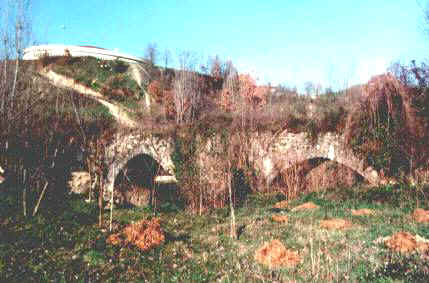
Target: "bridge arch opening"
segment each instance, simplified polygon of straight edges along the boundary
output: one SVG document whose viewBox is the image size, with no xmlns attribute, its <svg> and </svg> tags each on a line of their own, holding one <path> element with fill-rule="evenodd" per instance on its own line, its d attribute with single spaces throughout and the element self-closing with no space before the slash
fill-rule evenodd
<svg viewBox="0 0 429 283">
<path fill-rule="evenodd" d="M 369 182 L 358 171 L 334 160 L 323 157 L 315 157 L 297 162 L 279 171 L 277 175 L 273 180 L 271 186 L 273 189 L 296 196 L 301 193 L 324 190 L 337 187 L 349 187 Z"/>
<path fill-rule="evenodd" d="M 178 205 L 178 189 L 176 183 L 170 182 L 158 182 L 156 177 L 168 175 L 168 174 L 158 161 L 157 161 L 150 155 L 143 153 L 134 156 L 125 163 L 114 178 L 114 194 L 119 200 L 119 202 L 126 206 L 158 206 L 161 204 L 170 203 Z"/>
</svg>

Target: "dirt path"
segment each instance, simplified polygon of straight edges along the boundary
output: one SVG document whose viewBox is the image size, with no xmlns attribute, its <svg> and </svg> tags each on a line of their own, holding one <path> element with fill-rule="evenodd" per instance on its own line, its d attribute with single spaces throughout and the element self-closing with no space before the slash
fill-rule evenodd
<svg viewBox="0 0 429 283">
<path fill-rule="evenodd" d="M 142 86 L 143 86 L 143 82 L 142 80 L 144 73 L 148 78 L 149 76 L 149 74 L 147 72 L 141 65 L 137 64 L 130 64 L 130 71 L 131 75 L 135 81 L 136 81 L 139 86 L 145 93 L 144 97 L 145 101 L 146 107 L 150 108 L 151 103 L 150 98 L 150 97 L 146 92 Z"/>
<path fill-rule="evenodd" d="M 92 89 L 80 84 L 75 82 L 74 80 L 58 74 L 51 70 L 46 71 L 42 71 L 41 75 L 50 80 L 55 86 L 63 88 L 69 88 L 92 98 L 108 108 L 111 115 L 115 118 L 117 122 L 125 126 L 133 128 L 137 126 L 137 122 L 130 118 L 127 113 L 126 108 L 122 106 L 115 103 L 110 102 L 100 93 Z"/>
</svg>

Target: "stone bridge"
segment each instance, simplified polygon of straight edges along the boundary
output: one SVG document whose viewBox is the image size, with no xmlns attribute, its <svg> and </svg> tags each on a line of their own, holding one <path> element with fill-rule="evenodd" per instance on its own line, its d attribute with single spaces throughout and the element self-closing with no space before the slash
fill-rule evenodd
<svg viewBox="0 0 429 283">
<path fill-rule="evenodd" d="M 347 167 L 353 170 L 359 174 L 371 184 L 375 185 L 379 184 L 381 180 L 376 170 L 366 165 L 364 159 L 357 156 L 354 153 L 346 144 L 345 137 L 334 133 L 325 133 L 318 136 L 317 140 L 313 142 L 308 138 L 306 133 L 292 133 L 285 131 L 273 140 L 273 142 L 269 143 L 265 150 L 258 143 L 256 150 L 261 152 L 254 161 L 256 168 L 260 169 L 268 184 L 282 171 L 287 169 L 292 166 L 307 160 L 316 159 L 323 159 L 330 160 Z"/>
<path fill-rule="evenodd" d="M 105 184 L 108 191 L 113 192 L 115 180 L 119 172 L 125 167 L 129 160 L 140 155 L 147 155 L 153 158 L 159 165 L 164 172 L 171 176 L 174 176 L 174 165 L 171 158 L 171 155 L 174 149 L 174 140 L 171 138 L 161 138 L 151 134 L 147 134 L 136 131 L 129 133 L 117 133 L 114 140 L 105 151 L 106 153 L 105 159 L 108 169 L 107 179 Z"/>
<path fill-rule="evenodd" d="M 251 160 L 256 170 L 260 172 L 267 185 L 269 185 L 279 173 L 293 165 L 311 159 L 320 158 L 331 160 L 350 168 L 359 174 L 371 184 L 376 185 L 381 181 L 377 172 L 370 167 L 365 166 L 364 160 L 355 155 L 351 149 L 347 148 L 344 137 L 340 135 L 332 133 L 320 134 L 317 140 L 313 142 L 308 138 L 306 133 L 293 133 L 285 131 L 274 137 L 266 135 L 254 134 L 251 138 L 251 147 L 248 152 L 252 155 Z M 134 132 L 128 133 L 117 134 L 113 142 L 106 150 L 106 162 L 109 168 L 105 184 L 108 192 L 113 192 L 115 180 L 118 174 L 125 166 L 129 160 L 139 155 L 147 155 L 151 157 L 162 167 L 164 174 L 174 176 L 174 165 L 171 158 L 174 148 L 174 142 L 173 138 L 159 137 L 155 135 L 142 133 L 135 130 Z"/>
</svg>

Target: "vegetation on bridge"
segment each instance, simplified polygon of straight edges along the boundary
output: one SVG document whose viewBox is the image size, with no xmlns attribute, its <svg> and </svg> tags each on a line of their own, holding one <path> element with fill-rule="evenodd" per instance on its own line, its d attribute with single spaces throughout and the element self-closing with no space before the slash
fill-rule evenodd
<svg viewBox="0 0 429 283">
<path fill-rule="evenodd" d="M 231 62 L 222 62 L 217 56 L 199 70 L 190 53 L 184 52 L 179 56 L 180 70 L 155 66 L 153 60 L 144 65 L 145 74 L 141 88 L 132 76 L 128 63 L 90 58 L 44 57 L 34 63 L 2 58 L 0 77 L 0 164 L 5 170 L 0 187 L 0 236 L 0 265 L 0 281 L 77 281 L 112 281 L 169 279 L 173 281 L 233 281 L 304 280 L 308 281 L 398 279 L 418 281 L 428 277 L 427 253 L 399 254 L 389 251 L 375 240 L 399 230 L 405 230 L 429 239 L 427 224 L 417 223 L 410 214 L 416 209 L 428 209 L 429 153 L 429 67 L 425 65 L 393 66 L 390 73 L 373 78 L 365 85 L 352 87 L 336 92 L 309 87 L 307 95 L 299 95 L 295 88 L 260 86 L 248 75 L 239 74 Z M 105 217 L 104 180 L 107 173 L 104 150 L 117 132 L 131 130 L 116 123 L 106 108 L 72 90 L 56 88 L 37 73 L 42 68 L 49 68 L 101 93 L 133 109 L 139 130 L 147 134 L 171 136 L 175 139 L 173 157 L 180 194 L 186 204 L 185 210 L 170 201 L 151 207 L 115 210 L 110 206 L 110 229 L 117 231 L 133 220 L 158 216 L 167 236 L 164 244 L 145 253 L 129 246 L 115 247 L 106 244 L 107 224 Z M 393 182 L 378 188 L 358 187 L 351 189 L 317 187 L 318 193 L 309 193 L 304 176 L 326 160 L 312 160 L 293 166 L 269 185 L 251 161 L 251 134 L 267 135 L 265 147 L 284 130 L 296 133 L 304 131 L 313 142 L 323 133 L 332 132 L 344 134 L 347 144 L 371 166 Z M 254 263 L 254 252 L 265 238 L 276 238 L 298 252 L 303 260 L 293 268 L 268 269 Z M 79 197 L 68 195 L 67 180 L 74 169 L 90 172 L 90 189 L 87 204 Z M 271 205 L 278 200 L 285 200 L 292 206 L 311 200 L 321 207 L 312 213 L 273 209 Z M 350 230 L 328 232 L 317 226 L 320 220 L 340 217 L 352 223 Z M 370 217 L 351 216 L 349 209 L 370 208 L 378 212 Z M 271 222 L 274 213 L 289 217 L 285 224 Z M 336 179 L 344 179 L 348 173 L 335 167 Z M 144 92 L 151 96 L 151 107 L 143 106 Z M 4 50 L 16 49 L 14 55 L 21 54 L 19 43 Z M 329 170 L 325 168 L 315 176 L 319 181 Z M 98 205 L 94 204 L 93 197 L 98 197 Z"/>
</svg>

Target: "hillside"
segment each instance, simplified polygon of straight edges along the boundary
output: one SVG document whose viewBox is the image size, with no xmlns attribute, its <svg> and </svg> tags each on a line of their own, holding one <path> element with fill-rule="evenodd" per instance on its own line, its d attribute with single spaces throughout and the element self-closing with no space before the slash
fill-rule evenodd
<svg viewBox="0 0 429 283">
<path fill-rule="evenodd" d="M 424 109 L 424 95 L 415 96 L 420 93 L 414 86 L 406 86 L 391 75 L 383 75 L 373 78 L 368 84 L 354 86 L 336 93 L 325 93 L 313 98 L 297 94 L 289 89 L 258 87 L 250 76 L 235 74 L 233 68 L 220 70 L 212 76 L 184 70 L 165 69 L 146 63 L 137 65 L 118 61 L 107 61 L 89 57 L 48 57 L 35 62 L 41 74 L 51 79 L 58 86 L 67 87 L 93 98 L 106 107 L 119 123 L 126 127 L 137 128 L 147 131 L 167 134 L 178 127 L 183 128 L 191 127 L 210 128 L 216 131 L 227 128 L 231 131 L 247 126 L 247 131 L 258 131 L 276 133 L 284 130 L 296 133 L 306 132 L 310 139 L 315 140 L 321 133 L 332 132 L 344 134 L 350 146 L 356 153 L 364 156 L 368 165 L 373 166 L 387 176 L 398 176 L 399 171 L 408 171 L 426 167 L 429 155 L 425 147 L 429 135 L 428 118 L 418 116 L 420 109 Z M 400 143 L 406 137 L 413 137 L 412 143 Z M 181 89 L 186 90 L 180 95 L 176 95 Z M 391 105 L 395 99 L 395 110 Z M 423 102 L 413 101 L 422 98 Z"/>
<path fill-rule="evenodd" d="M 214 77 L 186 71 L 163 70 L 152 66 L 141 66 L 143 75 L 136 78 L 136 69 L 122 62 L 60 57 L 22 63 L 17 83 L 17 95 L 2 113 L 0 163 L 2 167 L 0 190 L 0 234 L 0 271 L 0 281 L 130 281 L 134 280 L 207 281 L 351 281 L 398 280 L 423 282 L 428 275 L 428 188 L 427 159 L 428 137 L 427 94 L 422 86 L 404 84 L 390 74 L 375 77 L 366 85 L 354 87 L 340 93 L 327 93 L 314 98 L 299 95 L 287 89 L 270 92 L 256 86 L 249 76 Z M 272 182 L 264 185 L 260 174 L 250 161 L 250 134 L 274 140 L 280 132 L 301 133 L 310 149 L 326 133 L 336 133 L 366 164 L 373 167 L 392 183 L 370 188 L 355 171 L 326 158 L 310 158 L 281 171 Z M 155 185 L 153 175 L 160 167 L 147 155 L 132 156 L 113 183 L 116 192 L 125 193 L 124 201 L 115 206 L 104 200 L 103 181 L 108 172 L 105 150 L 119 132 L 172 138 L 174 150 L 170 156 L 176 166 L 177 184 Z M 69 181 L 77 172 L 88 179 L 78 182 L 86 197 L 70 194 Z M 222 148 L 211 155 L 198 155 L 218 136 Z M 186 89 L 194 95 L 178 101 L 181 89 Z M 201 176 L 216 186 L 211 186 L 201 180 Z M 206 162 L 201 169 L 200 156 Z M 108 204 L 110 216 L 104 216 Z"/>
</svg>

